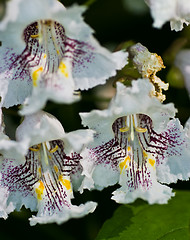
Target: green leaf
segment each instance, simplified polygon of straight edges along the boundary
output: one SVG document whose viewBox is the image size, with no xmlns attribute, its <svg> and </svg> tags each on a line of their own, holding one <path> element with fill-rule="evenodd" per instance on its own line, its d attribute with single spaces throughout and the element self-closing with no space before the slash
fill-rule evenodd
<svg viewBox="0 0 190 240">
<path fill-rule="evenodd" d="M 160 205 L 156 204 L 152 205 L 147 204 L 144 200 L 137 200 L 135 203 L 121 206 L 116 210 L 112 218 L 105 222 L 96 239 L 97 240 L 190 240 L 190 191 L 177 191 L 176 196 L 171 199 L 168 204 Z"/>
</svg>

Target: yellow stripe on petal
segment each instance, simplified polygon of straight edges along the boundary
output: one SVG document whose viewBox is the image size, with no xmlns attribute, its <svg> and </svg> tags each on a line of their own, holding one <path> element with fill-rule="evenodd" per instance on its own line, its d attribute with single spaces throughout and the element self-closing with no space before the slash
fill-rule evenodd
<svg viewBox="0 0 190 240">
<path fill-rule="evenodd" d="M 126 167 L 126 161 L 122 161 L 119 165 L 121 171 L 122 173 L 123 168 Z"/>
<path fill-rule="evenodd" d="M 148 155 L 143 149 L 143 155 L 145 159 L 146 157 L 147 159 Z"/>
<path fill-rule="evenodd" d="M 40 179 L 39 184 L 39 185 L 35 190 L 37 195 L 37 199 L 40 200 L 42 200 L 42 197 L 44 189 L 45 188 L 43 183 Z"/>
<path fill-rule="evenodd" d="M 129 145 L 127 148 L 128 153 L 130 150 L 131 152 L 131 147 Z"/>
<path fill-rule="evenodd" d="M 59 170 L 57 166 L 55 165 L 54 164 L 54 169 L 57 174 Z"/>
<path fill-rule="evenodd" d="M 128 155 L 125 159 L 125 160 L 130 162 L 131 160 L 131 159 Z"/>
<path fill-rule="evenodd" d="M 68 179 L 64 179 L 62 175 L 59 175 L 59 181 L 65 186 L 67 190 L 71 190 L 71 185 L 69 180 Z"/>
<path fill-rule="evenodd" d="M 128 155 L 124 160 L 125 161 L 122 161 L 119 165 L 119 166 L 122 173 L 123 168 L 127 169 L 128 167 L 129 166 L 125 163 L 129 162 L 128 163 L 132 160 L 131 159 Z"/>
<path fill-rule="evenodd" d="M 39 166 L 38 171 L 40 178 L 42 173 L 41 171 L 41 167 L 40 168 Z"/>
<path fill-rule="evenodd" d="M 41 72 L 43 71 L 43 67 L 42 66 L 40 67 L 33 72 L 32 74 L 33 86 L 36 87 L 37 85 L 37 81 Z"/>
<path fill-rule="evenodd" d="M 62 61 L 59 66 L 59 69 L 63 75 L 67 78 L 68 78 L 69 74 L 67 67 Z"/>
<path fill-rule="evenodd" d="M 156 160 L 152 159 L 149 158 L 148 160 L 151 166 L 153 167 L 155 163 L 155 161 Z"/>
</svg>

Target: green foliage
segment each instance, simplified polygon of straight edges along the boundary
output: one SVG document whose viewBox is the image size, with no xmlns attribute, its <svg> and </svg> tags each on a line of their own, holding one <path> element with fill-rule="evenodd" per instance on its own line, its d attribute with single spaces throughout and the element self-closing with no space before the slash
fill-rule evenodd
<svg viewBox="0 0 190 240">
<path fill-rule="evenodd" d="M 97 240 L 190 240 L 190 192 L 186 191 L 177 191 L 176 196 L 171 199 L 168 204 L 162 205 L 155 204 L 153 205 L 148 204 L 142 200 L 137 200 L 134 204 L 124 205 L 120 206 L 115 212 L 112 218 L 105 222 L 96 239 Z"/>
<path fill-rule="evenodd" d="M 168 72 L 166 77 L 168 84 L 169 82 L 170 87 L 180 88 L 184 88 L 184 78 L 182 74 L 178 68 L 174 66 L 172 66 Z"/>
<path fill-rule="evenodd" d="M 93 4 L 93 3 L 97 1 L 98 0 L 87 0 L 84 4 L 84 5 L 89 6 Z"/>
</svg>

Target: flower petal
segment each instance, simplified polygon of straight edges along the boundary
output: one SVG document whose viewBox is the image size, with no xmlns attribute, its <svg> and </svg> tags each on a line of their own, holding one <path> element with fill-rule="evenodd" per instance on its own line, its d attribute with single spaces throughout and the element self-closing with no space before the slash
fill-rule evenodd
<svg viewBox="0 0 190 240">
<path fill-rule="evenodd" d="M 61 224 L 65 222 L 71 218 L 79 218 L 84 216 L 90 213 L 94 212 L 95 209 L 97 205 L 95 202 L 87 202 L 87 203 L 79 205 L 80 206 L 73 206 L 69 209 L 66 208 L 62 210 L 62 211 L 55 215 L 55 214 L 51 216 L 42 216 L 39 214 L 36 216 L 31 216 L 33 217 L 29 219 L 30 221 L 30 225 L 33 226 L 37 224 L 38 223 L 42 224 L 49 223 L 54 223 Z"/>
<path fill-rule="evenodd" d="M 44 142 L 62 138 L 66 135 L 65 134 L 64 130 L 60 122 L 52 115 L 48 113 L 41 111 L 35 114 L 29 115 L 28 115 L 24 118 L 23 122 L 19 126 L 16 131 L 16 137 L 17 141 L 22 142 L 23 142 L 27 139 L 29 139 L 30 143 L 28 147 L 34 145 Z"/>
<path fill-rule="evenodd" d="M 184 22 L 187 26 L 188 25 L 190 21 L 189 17 L 190 11 L 190 4 L 188 0 L 165 0 L 167 1 L 161 0 L 156 0 L 158 1 L 150 0 L 145 0 L 145 1 L 149 6 L 150 7 L 152 16 L 154 20 L 153 26 L 157 28 L 161 28 L 165 22 L 170 21 L 171 29 L 171 30 L 180 31 L 183 29 Z"/>
<path fill-rule="evenodd" d="M 96 131 L 96 142 L 92 143 L 89 147 L 95 147 L 111 140 L 114 136 L 113 131 L 110 131 L 110 127 L 117 118 L 133 114 L 140 113 L 147 115 L 151 118 L 154 123 L 154 128 L 157 132 L 161 132 L 165 128 L 170 117 L 174 117 L 176 110 L 172 104 L 168 104 L 162 105 L 156 98 L 149 96 L 149 94 L 153 88 L 151 83 L 149 83 L 148 79 L 141 79 L 132 82 L 132 88 L 126 88 L 122 83 L 117 83 L 117 92 L 115 97 L 111 102 L 108 109 L 102 111 L 98 110 L 94 110 L 89 113 L 80 113 L 82 120 L 83 126 L 88 126 L 92 129 Z"/>
<path fill-rule="evenodd" d="M 2 45 L 0 49 L 0 55 L 3 60 L 0 65 L 0 75 L 2 103 L 3 107 L 9 107 L 14 105 L 21 104 L 26 100 L 27 106 L 22 110 L 22 114 L 30 114 L 38 110 L 43 107 L 48 99 L 58 102 L 69 103 L 73 102 L 78 99 L 73 94 L 74 90 L 91 88 L 99 84 L 103 84 L 110 77 L 116 74 L 116 70 L 121 69 L 127 62 L 127 58 L 128 54 L 123 52 L 111 53 L 99 45 L 92 35 L 92 29 L 83 21 L 82 14 L 86 8 L 76 5 L 67 9 L 56 0 L 31 1 L 29 0 L 12 0 L 7 7 L 7 14 L 4 19 L 0 24 L 0 30 Z M 13 16 L 11 13 L 14 6 L 15 10 Z M 69 61 L 69 67 L 66 65 Z"/>
<path fill-rule="evenodd" d="M 39 71 L 40 67 L 34 68 L 33 71 L 32 75 L 34 75 L 35 81 L 35 83 L 33 78 L 33 88 L 31 96 L 26 99 L 23 106 L 22 110 L 20 112 L 21 115 L 26 115 L 34 113 L 38 111 L 44 107 L 47 101 L 48 100 L 52 100 L 57 102 L 60 103 L 64 102 L 66 104 L 72 103 L 79 100 L 80 98 L 80 94 L 75 92 L 74 91 L 74 85 L 73 81 L 72 76 L 68 77 L 68 72 L 70 75 L 71 71 L 69 67 L 69 64 L 63 63 L 63 61 L 62 61 L 59 68 L 57 73 L 51 74 L 45 74 L 41 73 L 37 73 Z M 35 75 L 35 71 L 37 74 L 38 76 Z"/>
<path fill-rule="evenodd" d="M 157 182 L 156 181 L 148 191 L 144 191 L 144 190 L 140 188 L 135 191 L 132 191 L 132 192 L 128 190 L 124 187 L 122 187 L 113 192 L 113 194 L 112 199 L 119 203 L 121 203 L 125 204 L 134 202 L 136 199 L 140 198 L 146 201 L 148 201 L 149 204 L 153 204 L 157 203 L 159 204 L 163 204 L 167 203 L 169 199 L 173 196 L 174 196 L 174 193 L 172 193 L 172 189 Z"/>
<path fill-rule="evenodd" d="M 65 150 L 67 154 L 70 154 L 73 150 L 77 152 L 81 152 L 85 145 L 89 144 L 88 143 L 93 141 L 93 137 L 94 131 L 90 130 L 77 130 L 66 134 L 64 138 L 61 138 L 64 140 L 65 146 Z"/>
<path fill-rule="evenodd" d="M 162 162 L 161 163 L 157 168 L 157 176 L 159 181 L 163 183 L 166 183 L 177 182 L 178 179 L 183 180 L 189 180 L 190 174 L 190 150 L 189 152 L 190 146 L 190 139 L 185 135 L 185 131 L 181 125 L 178 119 L 174 119 L 176 120 L 171 120 L 168 124 L 168 126 L 166 131 L 164 135 L 166 136 L 165 141 L 167 137 L 168 144 L 168 149 L 164 152 L 163 156 L 159 155 L 160 159 L 163 158 Z M 167 135 L 169 136 L 168 138 Z"/>
<path fill-rule="evenodd" d="M 13 159 L 5 159 L 2 161 L 0 185 L 0 191 L 5 194 L 2 195 L 3 208 L 1 216 L 6 217 L 9 212 L 15 210 L 13 209 L 19 210 L 23 205 L 33 211 L 38 211 L 37 216 L 33 216 L 30 220 L 31 225 L 35 225 L 37 223 L 48 223 L 55 222 L 59 224 L 64 222 L 73 217 L 81 217 L 91 212 L 93 212 L 97 204 L 93 202 L 88 202 L 79 206 L 71 205 L 71 198 L 73 198 L 72 183 L 70 177 L 78 164 L 79 164 L 80 156 L 76 154 L 71 154 L 71 156 L 67 156 L 64 152 L 64 146 L 62 140 L 50 141 L 46 146 L 42 143 L 31 147 L 28 152 L 25 163 L 20 165 Z"/>
<path fill-rule="evenodd" d="M 84 179 L 82 183 L 80 191 L 84 188 L 90 189 L 95 188 L 100 190 L 107 186 L 112 185 L 118 182 L 122 186 L 113 193 L 113 199 L 121 203 L 128 203 L 133 201 L 137 198 L 141 198 L 148 201 L 150 204 L 157 203 L 161 204 L 167 202 L 169 198 L 173 196 L 172 189 L 161 184 L 158 182 L 167 183 L 175 182 L 179 179 L 186 180 L 190 177 L 189 150 L 189 142 L 182 127 L 177 119 L 169 120 L 174 117 L 175 111 L 173 104 L 161 104 L 156 97 L 151 97 L 149 93 L 152 89 L 151 84 L 147 82 L 147 79 L 142 79 L 132 82 L 132 87 L 126 87 L 118 82 L 116 95 L 112 100 L 107 110 L 94 110 L 89 113 L 80 113 L 84 125 L 96 131 L 94 142 L 89 144 L 88 148 L 82 156 L 81 163 L 83 167 L 83 171 Z"/>
</svg>

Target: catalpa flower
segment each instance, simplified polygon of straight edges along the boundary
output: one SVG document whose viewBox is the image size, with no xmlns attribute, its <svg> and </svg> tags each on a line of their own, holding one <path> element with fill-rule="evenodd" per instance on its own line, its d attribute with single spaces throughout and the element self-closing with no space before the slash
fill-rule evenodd
<svg viewBox="0 0 190 240">
<path fill-rule="evenodd" d="M 9 107 L 13 105 L 21 104 L 25 101 L 26 108 L 22 110 L 22 114 L 29 114 L 39 109 L 44 106 L 45 102 L 49 99 L 59 102 L 70 103 L 80 98 L 72 94 L 75 90 L 82 90 L 91 88 L 99 84 L 105 83 L 106 79 L 116 74 L 116 70 L 122 68 L 126 63 L 127 53 L 119 52 L 113 54 L 104 48 L 102 48 L 92 35 L 93 31 L 83 20 L 82 15 L 86 8 L 82 6 L 74 6 L 67 9 L 57 0 L 36 0 L 32 1 L 28 0 L 13 0 L 7 3 L 7 10 L 6 15 L 0 25 L 0 39 L 2 43 L 0 50 L 1 61 L 0 66 L 0 84 L 2 103 L 3 107 Z"/>
<path fill-rule="evenodd" d="M 30 138 L 28 151 L 23 162 L 18 162 L 12 155 L 12 158 L 1 157 L 0 184 L 0 216 L 6 219 L 8 214 L 14 210 L 19 210 L 23 205 L 33 211 L 38 211 L 36 216 L 30 217 L 30 224 L 55 222 L 59 224 L 66 221 L 71 218 L 81 217 L 95 210 L 96 203 L 90 202 L 76 206 L 71 204 L 71 198 L 73 198 L 73 188 L 77 190 L 82 180 L 81 171 L 82 173 L 82 167 L 80 163 L 81 157 L 80 153 L 86 143 L 92 140 L 92 132 L 88 130 L 80 130 L 66 134 L 60 122 L 51 115 L 44 112 L 39 112 L 32 115 L 28 115 L 17 129 L 16 134 L 17 143 L 21 143 Z"/>
<path fill-rule="evenodd" d="M 159 100 L 155 97 L 151 97 L 149 93 L 154 89 L 148 79 L 141 79 L 132 82 L 132 87 L 126 87 L 122 84 L 118 82 L 116 95 L 112 100 L 107 110 L 94 110 L 89 113 L 80 113 L 84 125 L 96 131 L 94 142 L 90 143 L 83 156 L 81 163 L 83 167 L 83 174 L 86 176 L 80 189 L 86 188 L 91 189 L 95 188 L 100 190 L 106 187 L 118 183 L 122 186 L 113 193 L 113 198 L 116 202 L 123 203 L 129 203 L 138 198 L 142 198 L 150 203 L 166 203 L 171 196 L 173 196 L 172 189 L 161 183 L 168 183 L 175 182 L 179 179 L 184 180 L 188 180 L 190 173 L 190 165 L 188 148 L 189 146 L 182 128 L 178 120 L 173 118 L 176 111 L 173 104 L 161 104 Z"/>
<path fill-rule="evenodd" d="M 190 2 L 187 0 L 145 0 L 145 1 L 148 5 L 150 7 L 151 13 L 152 16 L 154 21 L 153 26 L 157 28 L 161 28 L 166 22 L 170 21 L 171 30 L 180 31 L 183 29 L 184 24 L 189 25 L 190 21 Z"/>
</svg>

